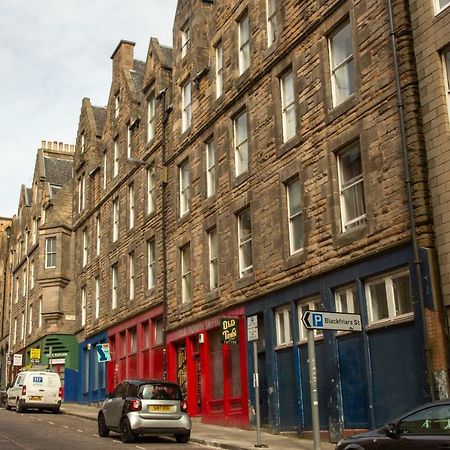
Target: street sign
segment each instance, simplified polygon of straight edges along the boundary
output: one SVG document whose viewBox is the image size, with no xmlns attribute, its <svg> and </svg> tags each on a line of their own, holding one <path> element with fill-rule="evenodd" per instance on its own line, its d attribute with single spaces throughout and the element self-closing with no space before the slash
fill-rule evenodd
<svg viewBox="0 0 450 450">
<path fill-rule="evenodd" d="M 303 313 L 302 320 L 304 326 L 308 329 L 336 330 L 343 331 L 362 331 L 361 318 L 360 314 L 343 313 L 312 311 L 307 310 Z"/>
<path fill-rule="evenodd" d="M 22 354 L 14 354 L 13 359 L 13 366 L 22 366 Z"/>
<path fill-rule="evenodd" d="M 254 341 L 258 340 L 258 326 L 257 315 L 253 315 L 255 316 L 251 316 L 247 317 L 247 338 L 248 342 Z"/>
<path fill-rule="evenodd" d="M 30 359 L 35 360 L 40 360 L 40 352 L 41 352 L 40 348 L 31 348 L 30 351 Z"/>
<path fill-rule="evenodd" d="M 97 344 L 96 346 L 97 358 L 98 362 L 106 362 L 111 361 L 111 359 L 109 343 L 104 343 L 102 344 Z"/>
</svg>

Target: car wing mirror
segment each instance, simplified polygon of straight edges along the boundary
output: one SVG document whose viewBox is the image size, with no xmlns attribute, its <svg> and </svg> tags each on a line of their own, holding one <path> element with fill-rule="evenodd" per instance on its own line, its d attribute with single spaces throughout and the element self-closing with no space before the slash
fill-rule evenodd
<svg viewBox="0 0 450 450">
<path fill-rule="evenodd" d="M 397 434 L 396 426 L 395 423 L 390 423 L 385 426 L 385 431 L 386 435 L 391 436 L 393 436 Z"/>
</svg>

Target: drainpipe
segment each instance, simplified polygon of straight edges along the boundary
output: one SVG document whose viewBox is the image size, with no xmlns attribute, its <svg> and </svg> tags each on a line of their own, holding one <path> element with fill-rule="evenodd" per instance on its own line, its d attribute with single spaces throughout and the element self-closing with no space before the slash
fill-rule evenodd
<svg viewBox="0 0 450 450">
<path fill-rule="evenodd" d="M 29 251 L 28 246 L 29 242 L 28 233 L 26 233 L 25 237 L 26 245 L 25 243 L 26 255 L 26 287 L 25 310 L 24 319 L 25 323 L 24 330 L 24 338 L 23 345 L 26 350 L 27 335 L 29 327 L 28 326 L 29 292 Z"/>
<path fill-rule="evenodd" d="M 418 282 L 418 291 L 423 333 L 424 347 L 424 352 L 426 367 L 426 374 L 428 386 L 432 400 L 435 400 L 435 393 L 431 359 L 431 354 L 428 336 L 428 330 L 425 313 L 424 290 L 423 286 L 421 265 L 415 220 L 412 189 L 408 156 L 408 149 L 406 139 L 406 128 L 404 114 L 404 106 L 402 101 L 401 82 L 399 72 L 399 64 L 397 50 L 397 41 L 394 29 L 394 24 L 392 0 L 387 0 L 389 23 L 389 28 L 392 48 L 398 111 L 400 124 L 401 144 L 404 161 L 405 181 L 408 200 L 408 210 L 411 229 L 413 253 L 413 262 L 416 270 L 416 274 Z"/>
<path fill-rule="evenodd" d="M 170 107 L 166 108 L 166 95 L 167 89 L 163 89 L 159 95 L 163 107 L 162 130 L 161 157 L 161 164 L 163 168 L 162 181 L 162 188 L 161 193 L 162 199 L 161 210 L 161 217 L 162 261 L 162 283 L 163 319 L 163 379 L 167 380 L 167 322 L 168 300 L 168 289 L 167 285 L 168 281 L 167 272 L 167 198 L 167 181 L 168 183 L 166 160 L 166 147 L 167 125 L 168 118 L 171 111 Z"/>
</svg>

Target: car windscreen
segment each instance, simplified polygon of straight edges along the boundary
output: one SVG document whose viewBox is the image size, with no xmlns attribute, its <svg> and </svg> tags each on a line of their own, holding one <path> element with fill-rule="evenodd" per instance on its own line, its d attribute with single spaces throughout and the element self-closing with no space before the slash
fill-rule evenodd
<svg viewBox="0 0 450 450">
<path fill-rule="evenodd" d="M 170 384 L 147 383 L 149 384 L 144 384 L 139 387 L 138 395 L 141 399 L 146 400 L 182 400 L 181 392 L 179 386 L 175 384 Z"/>
</svg>

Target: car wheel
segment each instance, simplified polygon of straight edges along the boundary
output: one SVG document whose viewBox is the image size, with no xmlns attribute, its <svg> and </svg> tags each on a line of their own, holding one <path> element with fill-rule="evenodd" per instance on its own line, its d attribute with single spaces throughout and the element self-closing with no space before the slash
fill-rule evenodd
<svg viewBox="0 0 450 450">
<path fill-rule="evenodd" d="M 120 424 L 120 428 L 121 440 L 124 443 L 132 443 L 134 442 L 136 437 L 131 428 L 128 418 L 123 418 Z"/>
<path fill-rule="evenodd" d="M 9 410 L 7 411 L 11 410 L 11 406 L 9 405 L 7 401 L 5 403 L 5 410 Z"/>
<path fill-rule="evenodd" d="M 110 431 L 106 426 L 106 422 L 103 414 L 100 414 L 98 417 L 98 435 L 101 437 L 108 437 L 109 435 Z"/>
<path fill-rule="evenodd" d="M 175 435 L 175 438 L 178 443 L 188 443 L 190 439 L 190 432 L 188 432 L 188 433 L 180 435 L 180 434 Z"/>
<path fill-rule="evenodd" d="M 60 412 L 60 407 L 55 407 L 57 408 L 52 409 L 52 413 L 57 414 L 61 413 Z"/>
<path fill-rule="evenodd" d="M 22 413 L 26 410 L 25 409 L 22 404 L 19 400 L 17 400 L 16 405 L 16 412 L 18 413 Z"/>
</svg>

